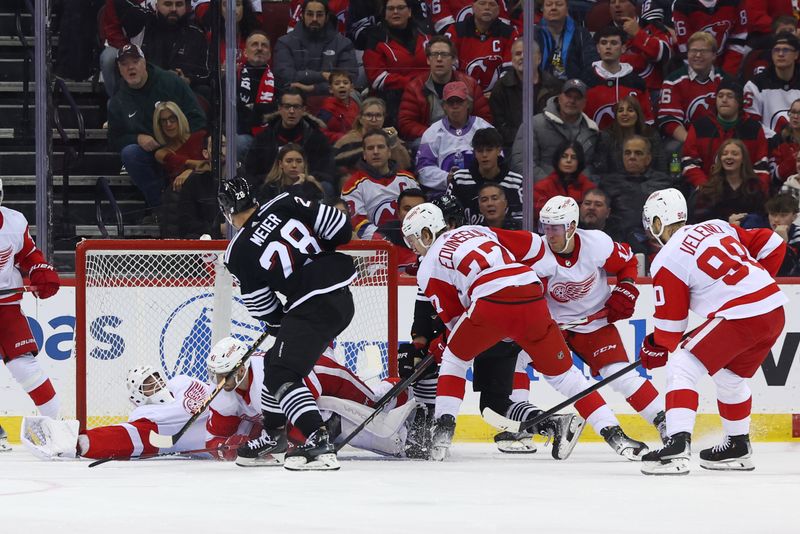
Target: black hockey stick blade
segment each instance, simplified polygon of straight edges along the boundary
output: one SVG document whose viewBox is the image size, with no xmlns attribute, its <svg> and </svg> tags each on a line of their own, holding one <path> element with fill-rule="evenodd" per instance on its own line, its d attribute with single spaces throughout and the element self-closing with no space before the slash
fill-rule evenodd
<svg viewBox="0 0 800 534">
<path fill-rule="evenodd" d="M 219 381 L 209 397 L 199 406 L 197 410 L 177 433 L 173 435 L 168 435 L 160 434 L 151 429 L 149 436 L 149 442 L 154 446 L 160 449 L 173 447 L 177 442 L 208 407 L 216 396 L 221 392 L 226 381 L 231 377 L 248 361 L 250 357 L 266 339 L 270 335 L 266 330 L 255 342 L 238 363 L 227 373 L 223 379 Z"/>
<path fill-rule="evenodd" d="M 417 366 L 412 375 L 402 380 L 396 384 L 380 399 L 376 402 L 373 412 L 363 421 L 342 441 L 336 444 L 336 452 L 338 452 L 369 424 L 390 401 L 396 397 L 411 384 L 421 377 L 429 366 L 436 360 L 432 354 L 428 354 Z"/>
<path fill-rule="evenodd" d="M 87 466 L 90 468 L 113 461 L 122 461 L 143 460 L 155 458 L 178 456 L 185 456 L 206 453 L 212 453 L 227 449 L 228 445 L 222 445 L 218 447 L 206 448 L 184 451 L 178 451 L 163 453 L 144 454 L 136 456 L 126 456 L 105 458 L 96 460 L 92 462 Z"/>
</svg>

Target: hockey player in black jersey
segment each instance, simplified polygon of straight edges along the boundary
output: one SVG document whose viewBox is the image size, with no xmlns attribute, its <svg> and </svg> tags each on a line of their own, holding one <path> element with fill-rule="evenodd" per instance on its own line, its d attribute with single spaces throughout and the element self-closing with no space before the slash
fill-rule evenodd
<svg viewBox="0 0 800 534">
<path fill-rule="evenodd" d="M 230 272 L 239 282 L 243 302 L 252 316 L 265 323 L 276 340 L 264 361 L 264 387 L 280 406 L 283 414 L 264 410 L 264 431 L 261 436 L 242 446 L 237 454 L 255 458 L 276 446 L 287 420 L 307 437 L 305 443 L 287 452 L 283 466 L 291 470 L 334 470 L 339 468 L 336 453 L 312 394 L 302 381 L 310 372 L 324 350 L 349 324 L 354 314 L 353 300 L 348 286 L 355 277 L 355 269 L 350 256 L 335 252 L 336 247 L 350 242 L 352 229 L 349 218 L 336 208 L 319 204 L 284 192 L 262 206 L 252 197 L 247 181 L 240 176 L 221 184 L 219 203 L 226 221 L 239 230 L 228 245 L 224 260 Z M 275 293 L 283 295 L 287 301 L 282 305 Z"/>
</svg>

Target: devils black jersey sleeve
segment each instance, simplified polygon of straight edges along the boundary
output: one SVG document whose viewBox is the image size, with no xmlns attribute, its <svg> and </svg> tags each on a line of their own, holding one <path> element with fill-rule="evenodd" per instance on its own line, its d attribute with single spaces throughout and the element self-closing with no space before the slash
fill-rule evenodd
<svg viewBox="0 0 800 534">
<path fill-rule="evenodd" d="M 319 204 L 284 192 L 258 209 L 229 243 L 224 260 L 230 272 L 239 282 L 243 302 L 252 316 L 272 326 L 279 325 L 284 312 L 289 310 L 316 295 L 327 293 L 348 285 L 356 275 L 352 258 L 345 254 L 334 252 L 335 247 L 349 242 L 353 231 L 348 217 L 334 207 Z M 286 302 L 283 306 L 276 293 L 286 296 Z"/>
</svg>

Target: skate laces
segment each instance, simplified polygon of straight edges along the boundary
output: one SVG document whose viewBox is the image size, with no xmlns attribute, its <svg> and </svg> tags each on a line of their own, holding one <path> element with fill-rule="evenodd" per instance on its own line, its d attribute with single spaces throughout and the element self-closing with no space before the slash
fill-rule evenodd
<svg viewBox="0 0 800 534">
<path fill-rule="evenodd" d="M 273 445 L 277 443 L 275 439 L 271 436 L 263 429 L 260 436 L 248 442 L 248 448 L 253 449 L 258 449 L 264 446 Z"/>
<path fill-rule="evenodd" d="M 712 447 L 712 451 L 713 453 L 717 453 L 722 452 L 726 450 L 730 447 L 732 442 L 731 441 L 730 437 L 726 435 L 722 443 L 714 446 Z"/>
</svg>

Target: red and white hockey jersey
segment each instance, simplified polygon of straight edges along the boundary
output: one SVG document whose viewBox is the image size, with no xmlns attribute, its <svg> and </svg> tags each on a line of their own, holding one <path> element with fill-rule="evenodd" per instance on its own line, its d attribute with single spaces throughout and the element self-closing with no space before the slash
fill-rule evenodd
<svg viewBox="0 0 800 534">
<path fill-rule="evenodd" d="M 670 60 L 672 53 L 672 40 L 669 34 L 663 31 L 654 24 L 645 22 L 639 19 L 640 29 L 624 46 L 624 52 L 619 61 L 632 65 L 635 73 L 644 80 L 649 92 L 660 90 L 663 79 L 662 67 Z"/>
<path fill-rule="evenodd" d="M 708 78 L 704 81 L 699 80 L 695 72 L 684 65 L 666 77 L 662 86 L 658 112 L 658 124 L 665 136 L 670 136 L 678 126 L 683 126 L 688 130 L 690 124 L 699 117 L 708 114 L 715 113 L 715 101 L 717 88 L 723 77 L 721 73 L 712 68 Z"/>
<path fill-rule="evenodd" d="M 28 224 L 23 214 L 15 210 L 0 206 L 0 289 L 17 288 L 23 286 L 23 279 L 21 271 L 27 273 L 34 265 L 46 263 L 46 259 L 36 247 L 30 235 Z M 18 293 L 0 299 L 0 305 L 15 303 L 21 299 L 22 295 Z"/>
<path fill-rule="evenodd" d="M 651 266 L 655 296 L 655 343 L 670 350 L 674 350 L 687 326 L 689 309 L 704 318 L 739 319 L 761 315 L 785 304 L 788 300 L 779 288 L 773 277 L 780 267 L 787 247 L 779 235 L 768 229 L 746 230 L 717 219 L 700 224 L 684 226 L 677 231 L 657 254 Z"/>
<path fill-rule="evenodd" d="M 172 402 L 161 404 L 143 405 L 136 408 L 131 412 L 127 423 L 94 428 L 86 432 L 89 442 L 89 449 L 83 452 L 83 457 L 94 458 L 123 457 L 149 454 L 202 449 L 205 445 L 205 428 L 209 413 L 205 411 L 171 449 L 158 449 L 149 443 L 150 430 L 163 434 L 172 435 L 178 432 L 210 394 L 210 385 L 185 375 L 178 375 L 167 381 L 167 387 L 174 398 Z"/>
<path fill-rule="evenodd" d="M 540 279 L 532 268 L 522 262 L 530 262 L 542 253 L 543 242 L 541 237 L 529 232 L 497 229 L 480 226 L 463 226 L 444 233 L 433 244 L 422 259 L 417 276 L 419 288 L 433 304 L 436 311 L 448 329 L 452 329 L 460 316 L 470 307 L 471 303 L 482 297 L 486 297 L 506 287 L 540 283 Z"/>
<path fill-rule="evenodd" d="M 465 20 L 467 16 L 472 14 L 472 5 L 474 0 L 430 0 L 431 16 L 432 22 L 436 33 L 442 33 L 445 28 L 450 25 Z M 505 0 L 497 0 L 499 7 L 499 19 L 506 23 L 511 23 Z"/>
<path fill-rule="evenodd" d="M 598 230 L 586 230 L 578 229 L 574 238 L 575 248 L 569 256 L 554 254 L 548 246 L 544 246 L 544 253 L 532 265 L 539 276 L 545 280 L 547 289 L 545 295 L 553 319 L 560 323 L 576 321 L 599 311 L 603 308 L 611 292 L 607 279 L 607 273 L 622 278 L 635 278 L 637 274 L 637 262 L 628 244 L 614 242 L 607 234 Z M 575 332 L 582 333 L 593 332 L 608 324 L 605 317 L 571 329 Z"/>
<path fill-rule="evenodd" d="M 342 189 L 342 198 L 347 203 L 351 216 L 352 227 L 360 239 L 371 239 L 378 227 L 397 219 L 397 200 L 400 193 L 407 188 L 418 188 L 419 184 L 412 173 L 405 171 L 400 171 L 381 177 L 376 177 L 363 169 L 357 169 L 348 179 Z"/>
<path fill-rule="evenodd" d="M 732 76 L 737 75 L 742 59 L 747 51 L 746 41 L 748 34 L 747 29 L 748 21 L 743 0 L 676 0 L 673 5 L 673 18 L 679 50 L 683 55 L 687 53 L 688 39 L 696 32 L 701 31 L 709 33 L 717 40 L 717 65 L 728 74 Z"/>
<path fill-rule="evenodd" d="M 474 18 L 471 14 L 465 20 L 458 22 L 453 26 L 446 33 L 455 45 L 458 55 L 458 68 L 476 80 L 484 91 L 490 91 L 496 82 L 505 70 L 511 67 L 511 47 L 518 34 L 513 26 L 498 19 L 493 22 L 486 34 L 478 32 L 474 22 Z"/>
<path fill-rule="evenodd" d="M 653 124 L 654 120 L 650 98 L 644 80 L 637 74 L 633 73 L 633 67 L 626 63 L 621 63 L 621 70 L 616 73 L 611 73 L 604 68 L 601 61 L 596 61 L 584 79 L 588 88 L 584 113 L 592 119 L 602 131 L 607 128 L 614 122 L 616 105 L 622 97 L 631 96 L 636 98 L 642 108 L 644 121 L 649 124 Z"/>
<path fill-rule="evenodd" d="M 800 98 L 800 71 L 796 67 L 793 78 L 788 81 L 781 80 L 777 75 L 773 67 L 769 67 L 747 82 L 744 88 L 744 110 L 760 121 L 764 127 L 766 136 L 770 138 L 781 131 L 788 123 L 788 111 L 791 106 L 792 102 Z"/>
</svg>

